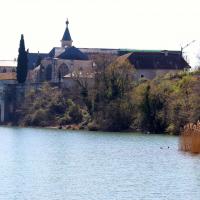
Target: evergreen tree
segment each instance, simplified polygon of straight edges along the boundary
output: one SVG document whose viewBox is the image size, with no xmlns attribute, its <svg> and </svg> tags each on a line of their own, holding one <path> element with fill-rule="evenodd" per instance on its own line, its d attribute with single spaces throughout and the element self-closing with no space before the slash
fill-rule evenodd
<svg viewBox="0 0 200 200">
<path fill-rule="evenodd" d="M 28 66 L 27 67 L 28 63 L 27 52 L 25 49 L 24 37 L 22 33 L 20 43 L 19 49 L 18 53 L 19 51 L 17 62 L 17 79 L 18 83 L 24 83 L 26 81 Z"/>
</svg>

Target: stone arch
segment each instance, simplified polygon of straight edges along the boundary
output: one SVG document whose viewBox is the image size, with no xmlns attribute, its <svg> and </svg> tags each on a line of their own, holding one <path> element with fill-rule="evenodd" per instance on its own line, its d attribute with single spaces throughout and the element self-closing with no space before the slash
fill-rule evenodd
<svg viewBox="0 0 200 200">
<path fill-rule="evenodd" d="M 65 76 L 65 75 L 69 74 L 70 71 L 68 66 L 66 65 L 68 64 L 63 63 L 59 66 L 58 71 L 58 75 L 59 73 L 61 77 Z"/>
<path fill-rule="evenodd" d="M 49 64 L 46 68 L 45 71 L 45 80 L 47 81 L 51 81 L 52 79 L 52 65 Z"/>
</svg>

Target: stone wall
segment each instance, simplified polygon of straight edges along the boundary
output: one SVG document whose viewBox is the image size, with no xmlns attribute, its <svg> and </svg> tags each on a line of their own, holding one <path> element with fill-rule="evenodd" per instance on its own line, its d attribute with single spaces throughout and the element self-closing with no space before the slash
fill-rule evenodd
<svg viewBox="0 0 200 200">
<path fill-rule="evenodd" d="M 25 98 L 25 94 L 33 88 L 36 88 L 34 89 L 41 87 L 41 85 L 39 84 L 29 85 L 31 84 L 24 85 L 16 84 L 12 84 L 6 83 L 8 84 L 1 84 L 0 87 L 0 122 L 3 123 L 8 121 L 12 121 L 14 119 L 15 115 L 16 108 L 23 102 Z"/>
</svg>

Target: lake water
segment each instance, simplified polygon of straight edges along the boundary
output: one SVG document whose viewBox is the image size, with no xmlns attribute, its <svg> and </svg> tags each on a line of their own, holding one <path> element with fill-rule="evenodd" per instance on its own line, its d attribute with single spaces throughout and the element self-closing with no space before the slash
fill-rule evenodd
<svg viewBox="0 0 200 200">
<path fill-rule="evenodd" d="M 200 200 L 200 156 L 194 156 L 178 151 L 178 138 L 171 136 L 148 135 L 125 133 L 104 133 L 82 132 L 64 131 L 33 129 L 7 128 L 0 128 L 0 200 L 162 200 Z"/>
</svg>

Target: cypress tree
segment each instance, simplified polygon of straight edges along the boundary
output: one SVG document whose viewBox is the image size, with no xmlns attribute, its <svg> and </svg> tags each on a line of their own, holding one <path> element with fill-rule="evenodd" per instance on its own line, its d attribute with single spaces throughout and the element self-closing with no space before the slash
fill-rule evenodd
<svg viewBox="0 0 200 200">
<path fill-rule="evenodd" d="M 22 33 L 21 37 L 20 44 L 18 52 L 19 52 L 17 62 L 17 79 L 18 83 L 25 83 L 27 75 L 28 68 L 27 64 L 28 65 L 27 51 L 25 49 L 24 37 Z"/>
</svg>

